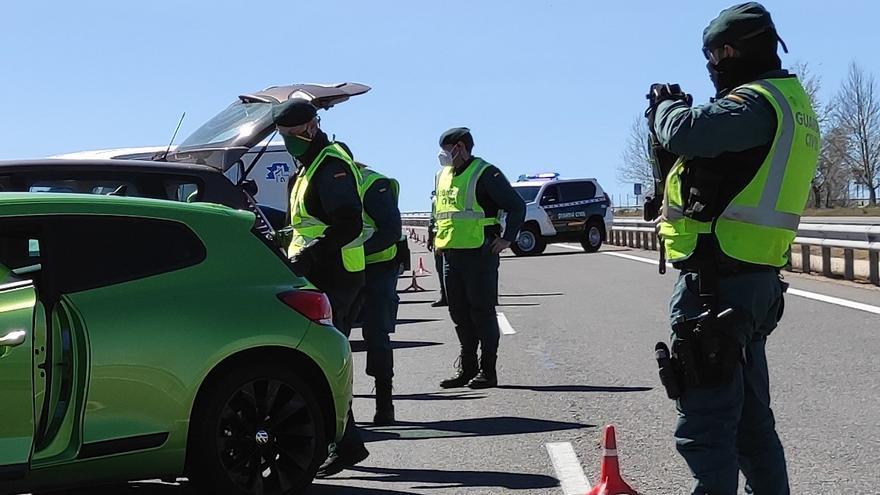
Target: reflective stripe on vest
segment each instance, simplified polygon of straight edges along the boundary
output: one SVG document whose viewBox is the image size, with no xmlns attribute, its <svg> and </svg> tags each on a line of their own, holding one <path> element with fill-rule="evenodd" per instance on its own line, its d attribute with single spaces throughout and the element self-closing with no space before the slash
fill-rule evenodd
<svg viewBox="0 0 880 495">
<path fill-rule="evenodd" d="M 361 170 L 362 176 L 362 183 L 361 187 L 362 201 L 368 190 L 377 181 L 381 179 L 386 179 L 390 182 L 396 203 L 399 196 L 399 184 L 397 180 L 385 176 L 369 168 L 365 168 Z M 396 243 L 383 250 L 372 254 L 366 255 L 365 260 L 366 264 L 378 263 L 393 260 L 397 254 L 397 245 Z M 363 243 L 375 234 L 376 228 L 376 223 L 368 214 L 364 207 L 363 220 Z"/>
<path fill-rule="evenodd" d="M 453 166 L 443 167 L 437 180 L 437 192 L 435 200 L 435 215 L 437 231 L 434 242 L 438 249 L 470 249 L 482 246 L 485 240 L 484 227 L 499 224 L 498 218 L 485 216 L 485 212 L 477 201 L 476 194 L 478 180 L 490 164 L 478 158 L 474 158 L 471 164 L 460 174 L 456 176 Z"/>
<path fill-rule="evenodd" d="M 745 188 L 736 195 L 714 223 L 698 222 L 683 215 L 681 188 L 681 176 L 685 167 L 685 160 L 679 160 L 669 174 L 660 230 L 671 261 L 679 261 L 687 258 L 694 252 L 699 234 L 714 233 L 720 248 L 727 256 L 744 262 L 780 267 L 785 265 L 790 244 L 796 235 L 800 217 L 805 206 L 818 158 L 819 135 L 814 113 L 809 99 L 796 77 L 758 81 L 742 86 L 763 96 L 774 108 L 777 118 L 777 129 L 770 151 L 756 174 Z"/>
<path fill-rule="evenodd" d="M 309 213 L 306 208 L 305 199 L 311 179 L 327 157 L 334 157 L 341 160 L 347 164 L 352 172 L 355 179 L 359 195 L 363 194 L 360 190 L 361 179 L 360 172 L 350 156 L 337 143 L 331 143 L 323 149 L 313 161 L 311 166 L 298 176 L 291 191 L 291 217 L 292 237 L 288 250 L 288 256 L 293 256 L 301 251 L 310 243 L 322 235 L 328 226 L 320 220 Z M 356 272 L 363 271 L 365 267 L 365 258 L 363 248 L 363 238 L 360 236 L 342 248 L 341 255 L 344 267 L 349 272 Z"/>
</svg>

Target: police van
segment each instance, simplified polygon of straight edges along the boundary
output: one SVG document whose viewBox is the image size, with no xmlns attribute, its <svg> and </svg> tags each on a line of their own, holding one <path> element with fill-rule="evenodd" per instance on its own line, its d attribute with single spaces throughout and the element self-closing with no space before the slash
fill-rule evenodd
<svg viewBox="0 0 880 495">
<path fill-rule="evenodd" d="M 526 218 L 518 238 L 511 248 L 516 255 L 521 256 L 542 254 L 547 244 L 553 242 L 579 242 L 586 252 L 595 252 L 600 248 L 608 232 L 611 228 L 613 218 L 610 198 L 594 178 L 568 179 L 560 178 L 559 173 L 544 173 L 535 175 L 522 175 L 512 185 L 526 203 Z"/>
</svg>

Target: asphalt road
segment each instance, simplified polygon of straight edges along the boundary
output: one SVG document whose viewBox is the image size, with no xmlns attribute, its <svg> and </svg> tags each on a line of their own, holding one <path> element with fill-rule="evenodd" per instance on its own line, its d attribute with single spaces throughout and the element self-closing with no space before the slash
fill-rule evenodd
<svg viewBox="0 0 880 495">
<path fill-rule="evenodd" d="M 359 467 L 315 484 L 311 495 L 385 495 L 408 494 L 457 495 L 517 493 L 557 495 L 578 490 L 576 463 L 564 477 L 554 466 L 546 444 L 571 444 L 590 483 L 598 477 L 601 426 L 611 423 L 617 427 L 618 447 L 623 474 L 642 495 L 685 494 L 691 482 L 685 466 L 675 452 L 671 437 L 676 414 L 659 386 L 653 356 L 654 342 L 668 338 L 667 305 L 675 275 L 657 276 L 655 266 L 617 255 L 651 258 L 656 253 L 612 247 L 591 255 L 569 247 L 550 246 L 545 256 L 530 258 L 503 257 L 499 308 L 515 333 L 502 335 L 499 365 L 499 389 L 442 391 L 436 384 L 450 373 L 458 351 L 447 310 L 428 306 L 437 296 L 435 275 L 418 278 L 428 292 L 402 294 L 398 329 L 394 336 L 396 367 L 395 392 L 398 426 L 381 428 L 368 425 L 373 413 L 372 384 L 364 374 L 365 357 L 363 342 L 356 330 L 352 344 L 356 357 L 355 415 L 362 424 L 371 457 Z M 880 305 L 880 289 L 793 275 L 787 278 L 801 294 L 817 294 L 868 305 L 857 309 L 789 294 L 784 321 L 770 338 L 768 349 L 778 428 L 787 451 L 793 494 L 839 493 L 870 494 L 880 492 L 880 405 L 877 398 L 880 391 L 880 315 L 869 311 Z M 185 482 L 180 486 L 145 483 L 112 491 L 145 495 L 188 495 Z M 415 260 L 422 256 L 428 270 L 434 271 L 431 254 L 414 245 Z M 411 281 L 402 277 L 401 290 Z"/>
</svg>

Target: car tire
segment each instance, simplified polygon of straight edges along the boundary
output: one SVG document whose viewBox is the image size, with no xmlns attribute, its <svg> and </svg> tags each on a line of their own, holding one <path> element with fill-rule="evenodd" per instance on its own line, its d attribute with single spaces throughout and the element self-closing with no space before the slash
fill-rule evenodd
<svg viewBox="0 0 880 495">
<path fill-rule="evenodd" d="M 194 430 L 188 446 L 189 476 L 197 492 L 221 495 L 258 495 L 270 493 L 283 495 L 301 493 L 312 481 L 318 468 L 327 456 L 328 441 L 326 437 L 325 416 L 311 388 L 292 367 L 271 363 L 252 363 L 232 370 L 214 382 L 194 414 L 190 424 Z"/>
<path fill-rule="evenodd" d="M 592 219 L 586 223 L 581 244 L 585 252 L 597 252 L 601 247 L 605 237 L 604 224 L 596 219 Z"/>
<path fill-rule="evenodd" d="M 516 241 L 511 244 L 511 250 L 518 256 L 526 256 L 537 255 L 543 253 L 546 247 L 546 242 L 536 227 L 532 225 L 530 225 L 523 228 L 517 237 Z"/>
</svg>

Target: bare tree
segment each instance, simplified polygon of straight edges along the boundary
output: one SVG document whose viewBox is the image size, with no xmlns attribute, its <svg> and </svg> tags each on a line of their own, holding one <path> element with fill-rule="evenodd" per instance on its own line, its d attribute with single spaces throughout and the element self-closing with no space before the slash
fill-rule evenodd
<svg viewBox="0 0 880 495">
<path fill-rule="evenodd" d="M 633 120 L 627 140 L 621 156 L 622 161 L 617 168 L 617 178 L 619 183 L 640 183 L 648 190 L 653 188 L 653 176 L 650 153 L 648 147 L 648 133 L 647 122 L 643 116 L 638 116 Z"/>
<path fill-rule="evenodd" d="M 843 158 L 836 151 L 835 144 L 840 145 L 840 131 L 828 116 L 833 106 L 823 104 L 819 97 L 822 84 L 821 78 L 813 72 L 807 62 L 798 62 L 792 65 L 792 70 L 798 77 L 804 89 L 811 101 L 822 135 L 822 141 L 818 166 L 811 183 L 811 198 L 815 208 L 830 207 L 844 202 L 848 182 L 847 172 Z M 834 138 L 830 142 L 825 136 Z"/>
<path fill-rule="evenodd" d="M 838 149 L 856 182 L 867 187 L 869 194 L 869 204 L 873 206 L 877 204 L 877 188 L 880 183 L 880 95 L 877 90 L 877 85 L 873 75 L 865 71 L 854 62 L 850 66 L 848 75 L 836 97 L 833 118 L 836 126 L 840 127 L 844 136 Z"/>
</svg>

